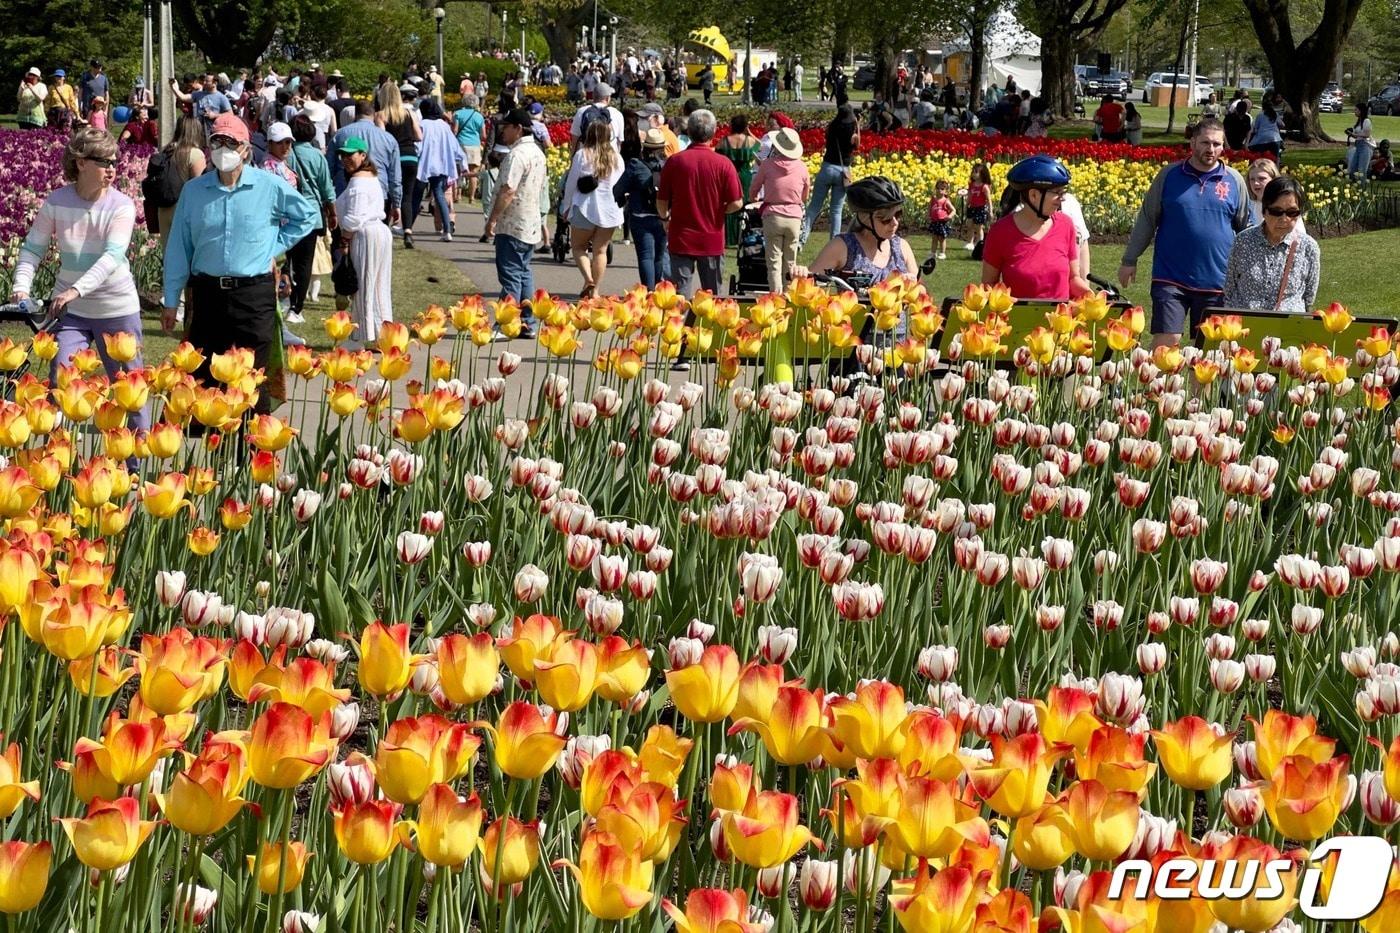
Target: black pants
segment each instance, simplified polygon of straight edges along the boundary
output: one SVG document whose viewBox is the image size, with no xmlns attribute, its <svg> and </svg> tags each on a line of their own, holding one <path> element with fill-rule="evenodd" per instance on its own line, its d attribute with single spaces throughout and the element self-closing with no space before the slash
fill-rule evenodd
<svg viewBox="0 0 1400 933">
<path fill-rule="evenodd" d="M 318 239 L 324 237 L 326 231 L 322 229 L 310 233 L 287 251 L 288 266 L 292 281 L 292 289 L 290 297 L 289 311 L 294 314 L 302 313 L 313 276 L 312 272 Z"/>
<path fill-rule="evenodd" d="M 200 384 L 215 385 L 210 371 L 212 354 L 225 352 L 235 347 L 252 349 L 254 357 L 254 366 L 266 370 L 273 339 L 280 339 L 276 316 L 276 283 L 270 272 L 250 284 L 228 289 L 220 287 L 218 278 L 197 275 L 190 278 L 191 304 L 186 310 L 189 317 L 188 340 L 207 357 L 193 375 Z M 258 413 L 271 413 L 272 397 L 264 390 L 260 392 L 254 411 Z"/>
<path fill-rule="evenodd" d="M 418 162 L 415 158 L 410 160 L 401 160 L 400 165 L 402 185 L 401 207 L 403 230 L 408 233 L 413 227 L 411 217 L 414 221 L 420 211 L 425 188 L 418 181 Z"/>
</svg>

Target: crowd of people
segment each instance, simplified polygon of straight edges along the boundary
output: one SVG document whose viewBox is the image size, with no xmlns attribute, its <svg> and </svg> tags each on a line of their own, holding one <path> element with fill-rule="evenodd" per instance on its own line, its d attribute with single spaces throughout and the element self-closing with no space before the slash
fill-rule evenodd
<svg viewBox="0 0 1400 933">
<path fill-rule="evenodd" d="M 501 298 L 521 309 L 514 324 L 498 329 L 497 340 L 532 337 L 533 259 L 550 247 L 552 223 L 579 273 L 581 298 L 601 294 L 616 234 L 636 249 L 639 279 L 647 288 L 669 279 L 683 294 L 721 289 L 725 255 L 760 230 L 765 285 L 779 292 L 795 277 L 835 271 L 873 284 L 891 275 L 932 271 L 959 225 L 984 283 L 1002 282 L 1020 299 L 1068 300 L 1090 291 L 1089 232 L 1062 163 L 1042 155 L 1015 165 L 998 200 L 987 165 L 978 163 L 954 194 L 955 179 L 937 179 L 925 216 L 933 247 L 921 267 L 907 236 L 906 199 L 895 182 L 879 176 L 852 181 L 863 121 L 846 102 L 825 127 L 821 165 L 811 177 L 796 126 L 778 109 L 758 128 L 738 114 L 725 127 L 694 97 L 670 114 L 657 98 L 653 69 L 668 81 L 668 63 L 630 51 L 619 59 L 558 66 L 528 62 L 499 89 L 488 113 L 486 75 L 461 75 L 457 108 L 446 108 L 444 76 L 412 66 L 357 97 L 338 71 L 204 73 L 170 83 L 181 112 L 172 141 L 151 158 L 143 188 L 147 222 L 164 247 L 163 325 L 177 327 L 206 355 L 244 345 L 263 366 L 279 343 L 301 341 L 292 330 L 328 274 L 355 324 L 351 345 L 370 345 L 392 315 L 393 239 L 410 249 L 425 205 L 441 240 L 456 236 L 459 205 L 480 199 L 482 242 L 492 242 Z M 1242 176 L 1221 159 L 1250 100 L 1238 94 L 1222 118 L 1210 107 L 1192 126 L 1189 157 L 1163 168 L 1148 191 L 1118 271 L 1122 288 L 1134 282 L 1138 257 L 1152 245 L 1152 333 L 1160 344 L 1196 333 L 1207 308 L 1222 306 L 1304 313 L 1317 295 L 1321 251 L 1305 229 L 1306 195 L 1278 166 L 1280 153 L 1265 124 L 1278 118 L 1270 99 L 1244 139 L 1259 156 Z M 48 86 L 34 67 L 19 89 L 21 124 L 71 129 L 63 167 L 69 184 L 47 198 L 22 248 L 12 299 L 27 300 L 37 266 L 55 245 L 64 261 L 48 312 L 58 320 L 59 367 L 90 346 L 114 369 L 101 337 L 120 330 L 139 334 L 139 306 L 126 256 L 136 213 L 130 199 L 113 188 L 116 145 L 103 116 L 112 89 L 96 60 L 74 87 L 59 68 Z M 536 79 L 565 85 L 571 98 L 587 91 L 569 126 L 570 165 L 559 191 L 550 190 L 544 154 L 552 145 L 541 105 L 525 92 L 531 68 Z M 1010 80 L 979 122 L 983 131 L 1043 135 L 1053 116 Z M 967 117 L 955 87 L 923 70 L 900 76 L 917 108 L 933 96 L 956 123 Z M 1133 106 L 1106 97 L 1092 118 L 1100 138 L 1131 140 L 1140 127 Z M 123 138 L 155 139 L 151 91 L 137 81 L 125 103 Z M 1374 146 L 1366 108 L 1358 107 L 1348 160 L 1353 172 L 1390 158 L 1388 141 Z M 809 265 L 797 258 L 825 212 L 831 236 Z M 881 130 L 890 108 L 879 98 L 867 108 L 865 132 Z M 756 86 L 770 102 L 786 79 L 769 66 Z M 846 86 L 837 68 L 819 74 L 822 97 Z M 613 63 L 618 83 L 635 91 L 634 107 L 602 77 Z"/>
</svg>

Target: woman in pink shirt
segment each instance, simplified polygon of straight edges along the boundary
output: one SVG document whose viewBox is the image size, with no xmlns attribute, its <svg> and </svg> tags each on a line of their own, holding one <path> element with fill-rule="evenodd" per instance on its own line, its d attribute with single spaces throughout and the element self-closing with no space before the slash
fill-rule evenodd
<svg viewBox="0 0 1400 933">
<path fill-rule="evenodd" d="M 760 163 L 747 192 L 750 202 L 762 196 L 763 204 L 761 211 L 770 292 L 782 293 L 797 258 L 804 209 L 811 190 L 810 174 L 802 158 L 803 152 L 799 136 L 794 129 L 785 127 L 775 133 L 770 155 Z"/>
<path fill-rule="evenodd" d="M 1069 180 L 1068 169 L 1049 156 L 1037 155 L 1021 161 L 1008 174 L 1008 187 L 1002 202 L 1003 214 L 988 231 L 984 244 L 982 282 L 986 284 L 1004 283 L 1015 298 L 1061 301 L 1078 297 L 1091 291 L 1089 284 L 1080 274 L 1077 263 L 1078 251 L 1075 228 L 1070 218 L 1059 211 Z"/>
</svg>

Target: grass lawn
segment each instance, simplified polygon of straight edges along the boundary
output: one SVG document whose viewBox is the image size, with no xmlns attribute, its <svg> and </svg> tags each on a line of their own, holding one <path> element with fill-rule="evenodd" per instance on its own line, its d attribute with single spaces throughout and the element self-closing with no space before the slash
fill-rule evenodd
<svg viewBox="0 0 1400 933">
<path fill-rule="evenodd" d="M 1322 308 L 1335 300 L 1348 306 L 1355 314 L 1400 317 L 1400 293 L 1392 276 L 1377 273 L 1400 249 L 1400 230 L 1388 230 L 1320 240 L 1322 255 L 1322 273 L 1316 305 Z M 980 263 L 973 262 L 961 239 L 951 238 L 948 244 L 948 260 L 939 263 L 935 272 L 924 280 L 931 293 L 939 297 L 960 294 L 967 283 L 980 281 Z M 1115 282 L 1124 244 L 1103 244 L 1091 248 L 1095 276 Z M 1149 306 L 1151 249 L 1139 259 L 1137 282 L 1126 290 L 1126 299 Z M 922 262 L 929 254 L 932 240 L 926 233 L 915 233 L 910 238 L 917 261 Z M 825 243 L 824 237 L 817 232 L 802 251 L 801 262 L 811 262 Z"/>
<path fill-rule="evenodd" d="M 475 288 L 455 263 L 424 250 L 403 250 L 401 241 L 395 240 L 392 293 L 396 319 L 406 323 L 431 304 L 448 305 Z M 305 311 L 306 323 L 294 326 L 293 330 L 306 339 L 309 345 L 318 350 L 330 349 L 331 343 L 321 323 L 336 310 L 329 285 L 329 276 L 325 276 L 321 300 L 308 303 Z M 145 360 L 150 364 L 162 360 L 179 342 L 179 334 L 167 334 L 162 331 L 158 314 L 145 314 L 143 318 Z M 0 333 L 18 340 L 26 333 L 19 327 L 6 325 Z"/>
</svg>

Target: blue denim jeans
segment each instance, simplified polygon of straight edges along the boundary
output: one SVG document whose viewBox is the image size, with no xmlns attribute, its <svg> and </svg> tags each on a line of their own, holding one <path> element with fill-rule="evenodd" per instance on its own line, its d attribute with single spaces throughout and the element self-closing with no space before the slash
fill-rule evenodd
<svg viewBox="0 0 1400 933">
<path fill-rule="evenodd" d="M 1374 147 L 1368 143 L 1357 142 L 1352 144 L 1347 155 L 1347 173 L 1354 178 L 1365 178 L 1369 169 L 1370 163 L 1375 151 Z"/>
<path fill-rule="evenodd" d="M 528 322 L 533 318 L 525 304 L 533 295 L 534 288 L 532 267 L 535 245 L 505 234 L 497 233 L 494 238 L 496 270 L 501 286 L 499 298 L 513 297 L 522 307 L 522 318 Z"/>
<path fill-rule="evenodd" d="M 830 197 L 830 230 L 833 237 L 841 231 L 842 217 L 846 194 L 845 175 L 847 169 L 841 166 L 823 162 L 814 180 L 812 194 L 802 223 L 802 238 L 804 242 L 809 237 L 816 220 L 820 213 L 829 193 Z"/>
<path fill-rule="evenodd" d="M 450 210 L 446 195 L 448 177 L 444 175 L 433 175 L 425 182 L 420 180 L 415 189 L 415 196 L 411 205 L 409 218 L 405 221 L 404 230 L 411 230 L 421 210 L 422 198 L 425 190 L 430 191 L 436 204 L 439 218 L 444 232 L 450 232 L 449 218 Z"/>
<path fill-rule="evenodd" d="M 641 217 L 629 215 L 631 234 L 636 252 L 641 283 L 652 290 L 658 282 L 671 279 L 671 274 L 665 226 L 657 215 Z"/>
</svg>

